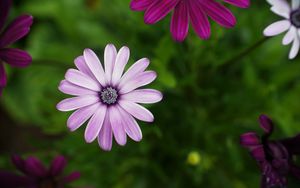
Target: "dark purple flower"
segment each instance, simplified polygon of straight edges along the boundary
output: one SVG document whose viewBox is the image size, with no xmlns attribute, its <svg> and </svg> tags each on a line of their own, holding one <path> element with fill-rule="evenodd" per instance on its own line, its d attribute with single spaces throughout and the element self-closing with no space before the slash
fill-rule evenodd
<svg viewBox="0 0 300 188">
<path fill-rule="evenodd" d="M 240 140 L 241 145 L 247 148 L 250 152 L 253 158 L 257 161 L 262 173 L 261 188 L 270 188 L 277 187 L 282 188 L 286 187 L 287 183 L 287 177 L 289 174 L 293 175 L 298 179 L 300 179 L 300 168 L 294 164 L 292 159 L 294 155 L 300 155 L 300 134 L 294 137 L 280 140 L 268 140 L 273 131 L 274 127 L 272 120 L 265 115 L 261 115 L 259 118 L 260 125 L 264 132 L 264 136 L 260 137 L 254 132 L 249 132 L 241 135 Z"/>
<path fill-rule="evenodd" d="M 7 81 L 4 66 L 4 62 L 12 66 L 19 67 L 26 67 L 31 63 L 32 59 L 30 55 L 26 52 L 22 50 L 18 49 L 9 48 L 7 47 L 14 43 L 28 34 L 30 30 L 30 26 L 32 25 L 33 21 L 33 17 L 30 15 L 22 15 L 16 18 L 5 28 L 4 27 L 12 2 L 12 0 L 0 0 L 0 96 L 3 89 L 6 85 Z"/>
<path fill-rule="evenodd" d="M 11 158 L 13 163 L 16 167 L 23 175 L 13 173 L 4 171 L 0 171 L 0 187 L 7 188 L 63 188 L 67 184 L 79 178 L 81 173 L 77 172 L 73 172 L 66 176 L 62 175 L 67 162 L 63 156 L 59 156 L 55 158 L 49 168 L 46 168 L 37 158 L 33 157 L 29 157 L 25 160 L 20 157 L 16 155 Z"/>
<path fill-rule="evenodd" d="M 229 9 L 224 6 L 220 1 L 212 0 L 131 0 L 130 8 L 135 11 L 145 11 L 144 22 L 147 24 L 154 24 L 161 20 L 174 10 L 171 20 L 170 29 L 173 39 L 180 42 L 184 40 L 187 36 L 190 22 L 198 36 L 203 39 L 207 39 L 210 37 L 211 31 L 210 23 L 208 17 L 209 17 L 220 25 L 226 28 L 232 28 L 236 23 L 236 19 Z M 222 0 L 225 2 L 241 8 L 247 8 L 250 4 L 250 0 Z"/>
</svg>

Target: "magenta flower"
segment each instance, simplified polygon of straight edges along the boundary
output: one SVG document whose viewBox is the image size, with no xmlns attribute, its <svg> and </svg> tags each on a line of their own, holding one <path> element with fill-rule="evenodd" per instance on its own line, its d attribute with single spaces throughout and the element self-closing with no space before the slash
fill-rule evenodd
<svg viewBox="0 0 300 188">
<path fill-rule="evenodd" d="M 8 46 L 12 44 L 27 35 L 33 22 L 33 17 L 29 15 L 22 15 L 18 17 L 4 29 L 3 28 L 9 12 L 12 2 L 12 0 L 0 0 L 0 32 L 3 31 L 0 34 L 0 96 L 2 93 L 2 89 L 6 86 L 7 80 L 5 71 L 4 66 L 4 62 L 12 66 L 21 67 L 26 67 L 31 63 L 32 59 L 30 55 L 26 52 L 19 49 L 8 48 Z"/>
<path fill-rule="evenodd" d="M 274 127 L 273 122 L 266 115 L 261 115 L 259 119 L 260 125 L 264 132 L 264 134 L 260 139 L 256 132 L 249 132 L 241 135 L 240 139 L 241 145 L 247 148 L 250 152 L 253 158 L 257 161 L 262 173 L 261 188 L 267 188 L 278 187 L 282 188 L 287 186 L 287 176 L 290 174 L 294 175 L 298 179 L 300 179 L 300 167 L 296 166 L 293 162 L 293 157 L 296 155 L 300 155 L 300 134 L 294 137 L 280 140 L 268 140 L 273 131 Z"/>
<path fill-rule="evenodd" d="M 142 140 L 142 133 L 138 124 L 134 118 L 147 122 L 152 122 L 154 118 L 151 112 L 137 103 L 148 104 L 159 102 L 162 98 L 162 94 L 158 91 L 153 89 L 137 89 L 154 81 L 157 75 L 154 71 L 145 71 L 149 64 L 149 60 L 145 58 L 141 59 L 135 63 L 123 74 L 126 65 L 129 59 L 130 53 L 128 47 L 122 47 L 118 53 L 114 45 L 110 44 L 106 46 L 104 54 L 104 70 L 100 61 L 94 52 L 89 49 L 85 49 L 83 55 L 75 59 L 75 64 L 78 69 L 69 69 L 65 75 L 65 79 L 60 83 L 59 90 L 66 94 L 74 95 L 75 97 L 63 100 L 57 105 L 57 109 L 61 111 L 68 111 L 77 110 L 68 118 L 67 125 L 70 130 L 74 131 L 86 122 L 90 118 L 85 131 L 85 138 L 86 142 L 91 143 L 98 137 L 98 143 L 103 150 L 111 150 L 113 136 L 119 145 L 125 145 L 127 140 L 127 135 L 136 142 Z"/>
<path fill-rule="evenodd" d="M 12 161 L 15 166 L 23 175 L 16 174 L 11 172 L 0 171 L 0 187 L 7 188 L 63 188 L 67 184 L 79 178 L 81 173 L 77 172 L 73 172 L 66 176 L 62 174 L 67 163 L 66 159 L 62 156 L 56 157 L 52 162 L 51 166 L 47 169 L 38 159 L 34 157 L 30 157 L 25 160 L 20 157 L 16 155 L 12 157 Z"/>
<path fill-rule="evenodd" d="M 171 24 L 170 28 L 173 39 L 180 42 L 184 40 L 188 34 L 189 22 L 190 21 L 196 33 L 200 38 L 204 39 L 208 39 L 210 36 L 210 24 L 208 18 L 208 16 L 220 25 L 226 28 L 231 28 L 236 24 L 236 20 L 234 16 L 229 9 L 214 0 L 132 0 L 130 6 L 132 10 L 137 11 L 145 11 L 144 22 L 147 24 L 154 24 L 161 20 L 169 13 L 174 9 L 173 15 L 171 20 Z M 223 1 L 241 8 L 246 8 L 250 5 L 250 0 L 225 0 Z"/>
</svg>

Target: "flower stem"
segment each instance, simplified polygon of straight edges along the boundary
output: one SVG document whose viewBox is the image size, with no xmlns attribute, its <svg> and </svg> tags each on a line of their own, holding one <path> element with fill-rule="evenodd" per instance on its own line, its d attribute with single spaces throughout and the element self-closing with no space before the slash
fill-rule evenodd
<svg viewBox="0 0 300 188">
<path fill-rule="evenodd" d="M 256 49 L 266 42 L 269 38 L 265 37 L 261 39 L 256 42 L 255 43 L 244 50 L 240 52 L 240 53 L 233 57 L 221 64 L 218 68 L 222 68 L 226 67 L 231 64 L 234 63 L 248 55 Z"/>
</svg>

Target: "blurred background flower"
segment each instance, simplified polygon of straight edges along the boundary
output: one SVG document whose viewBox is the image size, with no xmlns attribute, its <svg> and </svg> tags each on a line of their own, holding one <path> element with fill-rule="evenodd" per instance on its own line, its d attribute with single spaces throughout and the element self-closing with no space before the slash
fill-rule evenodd
<svg viewBox="0 0 300 188">
<path fill-rule="evenodd" d="M 0 186 L 4 188 L 62 188 L 66 187 L 66 185 L 73 181 L 74 181 L 80 177 L 80 172 L 73 172 L 68 175 L 64 176 L 63 173 L 65 167 L 67 163 L 66 159 L 62 156 L 58 156 L 54 158 L 49 168 L 48 169 L 42 164 L 40 160 L 35 157 L 29 157 L 25 160 L 17 155 L 12 156 L 12 161 L 15 166 L 19 171 L 23 173 L 23 175 L 19 175 L 16 173 L 5 171 L 0 171 Z"/>
<path fill-rule="evenodd" d="M 273 137 L 280 138 L 291 137 L 300 132 L 300 99 L 300 69 L 299 56 L 290 62 L 287 58 L 289 50 L 280 45 L 281 37 L 275 37 L 265 40 L 262 35 L 264 28 L 278 17 L 269 10 L 270 6 L 266 1 L 254 1 L 247 11 L 230 5 L 227 7 L 239 18 L 236 26 L 228 31 L 211 21 L 212 33 L 210 40 L 200 40 L 196 34 L 191 32 L 184 42 L 179 44 L 173 41 L 169 32 L 169 18 L 158 22 L 155 27 L 144 24 L 142 12 L 134 12 L 129 8 L 130 0 L 23 0 L 14 2 L 9 20 L 25 12 L 32 14 L 36 18 L 29 35 L 14 46 L 28 51 L 34 57 L 31 66 L 23 70 L 7 67 L 8 84 L 0 100 L 0 169 L 14 170 L 9 160 L 10 153 L 19 153 L 23 156 L 35 156 L 49 165 L 53 157 L 60 153 L 68 159 L 68 170 L 77 170 L 81 172 L 81 178 L 73 183 L 74 186 L 92 185 L 96 188 L 136 188 L 157 187 L 172 188 L 176 187 L 243 188 L 257 188 L 260 182 L 260 175 L 256 163 L 239 144 L 239 135 L 250 130 L 261 131 L 255 120 L 262 113 L 270 114 L 277 126 Z M 66 120 L 70 114 L 57 112 L 56 105 L 64 96 L 57 88 L 67 69 L 74 66 L 73 61 L 87 46 L 98 52 L 100 57 L 107 43 L 113 43 L 118 48 L 126 44 L 131 50 L 131 66 L 133 61 L 142 57 L 149 57 L 151 61 L 149 69 L 156 71 L 159 76 L 150 87 L 164 92 L 164 100 L 158 104 L 145 106 L 156 116 L 153 124 L 139 123 L 143 128 L 143 142 L 137 143 L 128 139 L 126 147 L 113 147 L 111 152 L 102 152 L 96 143 L 86 144 L 83 137 L 84 127 L 71 134 L 66 126 Z M 197 151 L 201 156 L 201 162 L 196 166 L 189 165 L 186 161 L 190 151 Z M 299 188 L 299 183 L 291 178 L 288 188 Z"/>
</svg>

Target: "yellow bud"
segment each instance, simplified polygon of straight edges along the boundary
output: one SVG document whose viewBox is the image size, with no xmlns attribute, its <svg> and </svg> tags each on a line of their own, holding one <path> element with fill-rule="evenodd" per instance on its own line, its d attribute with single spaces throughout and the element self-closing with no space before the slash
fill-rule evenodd
<svg viewBox="0 0 300 188">
<path fill-rule="evenodd" d="M 187 159 L 187 163 L 194 166 L 198 165 L 201 161 L 201 156 L 197 151 L 193 151 L 189 153 Z"/>
</svg>

